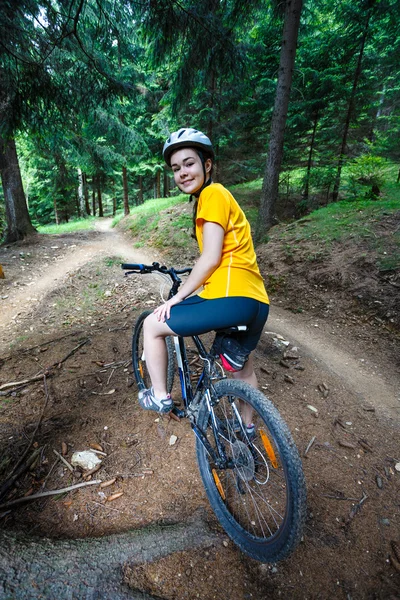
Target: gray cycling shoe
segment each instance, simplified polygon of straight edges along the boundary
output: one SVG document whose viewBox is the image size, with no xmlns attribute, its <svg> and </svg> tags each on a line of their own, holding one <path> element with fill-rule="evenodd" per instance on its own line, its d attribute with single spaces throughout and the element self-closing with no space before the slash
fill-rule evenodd
<svg viewBox="0 0 400 600">
<path fill-rule="evenodd" d="M 252 423 L 246 425 L 245 428 L 247 436 L 250 441 L 254 440 L 256 434 L 255 431 L 255 425 Z"/>
<path fill-rule="evenodd" d="M 255 424 L 251 423 L 247 425 L 244 424 L 244 429 L 246 433 L 248 440 L 251 441 L 255 438 Z M 242 428 L 238 420 L 235 416 L 232 420 L 232 425 L 233 431 L 237 434 L 242 433 Z"/>
<path fill-rule="evenodd" d="M 169 393 L 166 398 L 159 399 L 155 397 L 153 387 L 148 389 L 144 389 L 139 391 L 138 396 L 138 400 L 141 407 L 146 410 L 152 410 L 156 412 L 163 413 L 169 413 L 173 409 L 174 405 L 172 398 Z"/>
</svg>

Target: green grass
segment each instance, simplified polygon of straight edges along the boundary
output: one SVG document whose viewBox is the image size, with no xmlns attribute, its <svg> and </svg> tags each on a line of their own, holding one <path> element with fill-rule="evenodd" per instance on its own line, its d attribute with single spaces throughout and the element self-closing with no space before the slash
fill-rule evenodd
<svg viewBox="0 0 400 600">
<path fill-rule="evenodd" d="M 296 233 L 293 237 L 293 229 L 289 227 L 282 233 L 283 238 L 287 237 L 306 240 L 313 239 L 323 241 L 327 243 L 344 239 L 374 237 L 374 227 L 379 221 L 383 215 L 390 215 L 400 210 L 400 200 L 387 200 L 373 201 L 369 200 L 347 201 L 343 200 L 314 211 L 296 222 Z"/>
<path fill-rule="evenodd" d="M 390 268 L 399 264 L 400 233 L 394 233 L 389 240 L 382 237 L 382 233 L 377 231 L 380 222 L 386 217 L 400 210 L 400 186 L 395 183 L 396 179 L 393 172 L 387 184 L 382 188 L 383 196 L 377 200 L 368 200 L 364 198 L 343 200 L 313 211 L 305 217 L 288 225 L 282 224 L 270 230 L 269 235 L 280 238 L 284 249 L 288 256 L 294 253 L 299 245 L 305 242 L 312 242 L 312 249 L 307 258 L 310 262 L 320 261 L 326 254 L 334 242 L 347 243 L 353 240 L 355 244 L 361 241 L 369 248 L 377 252 L 380 268 Z M 190 235 L 192 227 L 191 214 L 174 212 L 169 220 L 167 211 L 177 204 L 187 202 L 187 195 L 182 195 L 172 198 L 151 200 L 140 206 L 133 209 L 130 216 L 119 224 L 134 236 L 134 246 L 138 248 L 148 245 L 162 249 L 188 248 L 193 246 L 193 241 Z M 258 215 L 258 207 L 263 180 L 258 179 L 253 181 L 233 186 L 229 188 L 244 210 L 254 230 Z M 302 171 L 298 170 L 290 175 L 290 180 L 299 185 L 302 177 Z"/>
<path fill-rule="evenodd" d="M 312 242 L 312 250 L 307 257 L 310 262 L 318 261 L 326 255 L 333 243 L 364 242 L 367 248 L 376 251 L 381 269 L 398 268 L 400 261 L 400 233 L 396 232 L 388 239 L 376 230 L 380 222 L 386 217 L 400 210 L 400 187 L 396 182 L 396 167 L 388 169 L 386 182 L 382 189 L 382 198 L 375 200 L 368 200 L 362 197 L 354 199 L 354 195 L 345 200 L 330 204 L 312 212 L 305 217 L 288 225 L 282 224 L 269 232 L 268 236 L 279 236 L 284 249 L 288 256 L 294 253 L 299 245 Z M 186 203 L 188 199 L 184 193 L 174 197 L 149 200 L 137 207 L 131 208 L 131 214 L 125 219 L 122 210 L 113 218 L 113 226 L 118 225 L 132 234 L 134 247 L 139 248 L 149 245 L 161 249 L 186 249 L 193 248 L 191 211 L 182 213 L 174 211 L 169 219 L 167 211 L 176 205 Z M 250 182 L 233 186 L 229 188 L 244 210 L 254 230 L 257 221 L 262 179 L 257 179 Z M 57 226 L 53 225 L 39 228 L 40 233 L 63 233 L 94 228 L 95 217 Z M 300 192 L 305 169 L 296 169 L 289 174 L 283 173 L 282 177 L 289 176 L 291 189 L 296 194 Z M 347 175 L 344 171 L 342 191 L 346 191 Z M 266 236 L 264 242 L 269 241 Z"/>
<path fill-rule="evenodd" d="M 385 220 L 400 212 L 400 199 L 387 198 L 375 201 L 371 200 L 342 201 L 331 204 L 316 211 L 288 226 L 279 226 L 274 232 L 274 236 L 278 235 L 288 254 L 292 253 L 304 242 L 311 242 L 313 250 L 308 257 L 309 262 L 318 261 L 327 254 L 334 243 L 361 245 L 365 246 L 366 252 L 371 251 L 376 253 L 378 268 L 382 271 L 400 268 L 400 233 L 398 229 L 389 235 L 380 226 Z"/>
<path fill-rule="evenodd" d="M 121 209 L 120 211 L 117 211 L 117 213 L 113 218 L 112 222 L 111 227 L 115 227 L 124 217 L 124 213 Z"/>
<path fill-rule="evenodd" d="M 124 230 L 130 230 L 135 235 L 141 232 L 141 231 L 154 229 L 155 225 L 152 225 L 155 219 L 159 219 L 160 212 L 178 204 L 187 202 L 187 195 L 181 194 L 177 196 L 168 198 L 159 198 L 147 201 L 143 204 L 132 208 L 129 216 L 125 218 L 121 225 Z M 119 214 L 114 221 L 118 222 L 122 220 Z"/>
<path fill-rule="evenodd" d="M 139 206 L 132 209 L 130 215 L 125 218 L 120 224 L 123 229 L 130 232 L 135 239 L 134 246 L 139 248 L 149 244 L 154 247 L 161 248 L 185 248 L 190 242 L 190 237 L 186 231 L 192 227 L 192 220 L 190 215 L 184 214 L 175 214 L 168 220 L 166 211 L 179 204 L 188 202 L 188 197 L 184 193 L 174 197 L 150 200 Z M 162 226 L 159 222 L 163 219 Z"/>
<path fill-rule="evenodd" d="M 41 225 L 37 226 L 39 233 L 44 234 L 56 234 L 71 233 L 76 231 L 89 230 L 94 229 L 96 217 L 87 217 L 86 218 L 77 220 L 72 220 L 68 223 L 62 223 L 58 225 L 54 224 L 45 225 Z"/>
<path fill-rule="evenodd" d="M 104 260 L 105 265 L 108 267 L 112 267 L 116 266 L 120 267 L 120 264 L 125 261 L 120 257 L 106 257 Z"/>
</svg>

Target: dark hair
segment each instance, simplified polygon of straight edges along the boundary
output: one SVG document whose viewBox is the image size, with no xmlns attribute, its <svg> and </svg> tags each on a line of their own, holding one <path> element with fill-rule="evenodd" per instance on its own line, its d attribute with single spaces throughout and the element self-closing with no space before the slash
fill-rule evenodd
<svg viewBox="0 0 400 600">
<path fill-rule="evenodd" d="M 206 187 L 212 183 L 213 160 L 214 160 L 213 154 L 205 151 L 196 149 L 196 151 L 199 156 L 203 166 L 204 175 L 205 173 L 205 162 L 209 159 L 211 160 L 212 164 L 208 180 L 205 179 L 206 175 L 204 177 L 204 182 L 199 191 L 196 195 L 190 195 L 189 202 L 191 202 L 195 197 L 195 202 L 193 208 L 193 228 L 191 236 L 192 238 L 196 239 L 196 225 L 197 213 L 198 201 L 202 190 Z"/>
</svg>

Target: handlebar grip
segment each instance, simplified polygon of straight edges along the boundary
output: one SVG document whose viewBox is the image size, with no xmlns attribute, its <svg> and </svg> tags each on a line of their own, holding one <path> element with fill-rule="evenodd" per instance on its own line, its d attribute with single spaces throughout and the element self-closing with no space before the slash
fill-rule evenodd
<svg viewBox="0 0 400 600">
<path fill-rule="evenodd" d="M 145 265 L 141 264 L 137 264 L 123 263 L 122 265 L 121 263 L 121 268 L 125 270 L 130 270 L 140 272 L 143 270 Z"/>
</svg>

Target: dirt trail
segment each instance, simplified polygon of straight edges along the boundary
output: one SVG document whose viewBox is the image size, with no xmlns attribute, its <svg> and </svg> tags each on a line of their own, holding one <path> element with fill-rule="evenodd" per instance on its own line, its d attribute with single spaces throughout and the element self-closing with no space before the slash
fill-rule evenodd
<svg viewBox="0 0 400 600">
<path fill-rule="evenodd" d="M 145 262 L 151 259 L 142 252 L 135 251 L 130 243 L 121 234 L 111 227 L 112 218 L 96 221 L 96 232 L 87 232 L 73 236 L 49 236 L 49 241 L 45 244 L 48 254 L 42 263 L 35 262 L 33 270 L 21 264 L 22 269 L 11 284 L 12 290 L 8 295 L 3 290 L 1 294 L 0 327 L 0 337 L 6 336 L 4 329 L 9 328 L 16 316 L 21 317 L 31 315 L 48 294 L 62 285 L 70 274 L 94 259 L 103 256 L 118 256 L 129 262 Z M 24 255 L 24 246 L 20 246 L 12 252 L 12 258 L 18 260 L 18 255 Z M 5 265 L 6 272 L 10 257 L 1 258 L 6 252 L 0 252 L 0 264 Z M 30 262 L 27 255 L 25 262 Z M 52 260 L 54 264 L 48 264 Z"/>
<path fill-rule="evenodd" d="M 282 335 L 293 344 L 299 345 L 322 369 L 331 372 L 341 379 L 346 386 L 357 394 L 361 401 L 371 403 L 376 409 L 385 411 L 387 415 L 400 419 L 400 394 L 398 373 L 386 364 L 380 364 L 381 359 L 372 352 L 369 356 L 356 340 L 345 340 L 349 348 L 345 349 L 339 333 L 332 330 L 332 326 L 309 316 L 295 315 L 273 304 L 266 328 Z M 151 263 L 155 258 L 153 254 L 136 251 L 120 232 L 111 228 L 111 218 L 96 221 L 96 233 L 89 233 L 63 249 L 62 254 L 56 257 L 56 262 L 48 267 L 46 263 L 27 275 L 28 282 L 22 287 L 13 288 L 9 303 L 3 301 L 0 314 L 0 333 L 10 326 L 10 322 L 16 316 L 29 315 L 42 301 L 45 296 L 62 285 L 69 275 L 95 258 L 110 256 L 119 256 L 126 261 Z M 53 240 L 48 245 L 50 249 L 59 250 L 61 245 Z"/>
<path fill-rule="evenodd" d="M 359 398 L 361 403 L 368 403 L 378 410 L 400 421 L 400 398 L 399 375 L 393 366 L 387 363 L 374 353 L 366 352 L 365 348 L 355 339 L 345 340 L 350 347 L 346 348 L 341 335 L 334 331 L 334 325 L 324 323 L 314 317 L 306 316 L 298 314 L 294 315 L 288 311 L 272 305 L 267 327 L 279 333 L 296 345 L 301 347 L 303 353 L 307 354 L 321 369 L 330 372 L 343 381 L 344 385 L 354 392 Z"/>
<path fill-rule="evenodd" d="M 32 435 L 42 452 L 40 461 L 18 481 L 11 493 L 19 497 L 46 488 L 54 491 L 81 480 L 60 464 L 55 467 L 53 450 L 66 446 L 66 458 L 96 442 L 107 452 L 98 475 L 102 481 L 116 480 L 105 492 L 92 485 L 60 499 L 32 502 L 1 515 L 3 528 L 55 538 L 100 538 L 154 524 L 185 523 L 200 508 L 212 529 L 220 531 L 199 479 L 193 439 L 188 422 L 160 419 L 139 407 L 131 365 L 131 327 L 142 310 L 159 302 L 160 278 L 152 275 L 123 278 L 118 261 L 148 262 L 165 260 L 152 251 L 133 250 L 131 241 L 110 227 L 110 220 L 99 220 L 96 231 L 57 236 L 38 236 L 35 242 L 0 248 L 0 262 L 5 268 L 6 280 L 0 280 L 0 384 L 6 384 L 45 372 L 49 364 L 48 401 L 44 411 L 45 389 L 40 379 L 0 400 L 0 453 L 4 466 L 0 479 L 20 457 Z M 400 572 L 393 564 L 393 541 L 400 548 L 399 410 L 398 341 L 383 328 L 349 318 L 339 306 L 336 320 L 307 312 L 295 314 L 280 307 L 279 298 L 272 298 L 271 314 L 254 357 L 260 388 L 274 403 L 289 426 L 303 460 L 308 492 L 308 516 L 303 543 L 289 559 L 277 565 L 261 565 L 248 559 L 228 540 L 206 551 L 194 548 L 135 566 L 125 576 L 130 587 L 167 600 L 191 600 L 193 588 L 202 600 L 286 599 L 345 600 L 398 600 Z M 294 359 L 283 360 L 286 348 L 299 347 Z M 115 502 L 106 502 L 105 495 L 123 492 Z M 178 383 L 172 395 L 179 402 Z M 40 427 L 34 435 L 40 415 L 44 416 Z M 44 600 L 53 600 L 54 595 L 43 593 Z M 269 332 L 282 335 L 282 342 Z M 170 445 L 172 435 L 178 439 Z"/>
</svg>

